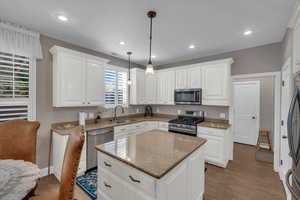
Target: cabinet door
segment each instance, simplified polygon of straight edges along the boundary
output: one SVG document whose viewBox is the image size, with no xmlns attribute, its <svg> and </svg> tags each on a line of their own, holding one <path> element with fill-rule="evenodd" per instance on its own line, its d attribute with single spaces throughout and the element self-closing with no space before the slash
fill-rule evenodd
<svg viewBox="0 0 300 200">
<path fill-rule="evenodd" d="M 60 62 L 61 72 L 60 76 L 61 84 L 60 96 L 61 102 L 60 104 L 63 106 L 80 106 L 84 104 L 85 104 L 85 65 L 86 67 L 85 59 L 86 58 L 74 55 L 73 55 L 66 53 L 64 53 L 60 55 Z"/>
<path fill-rule="evenodd" d="M 145 104 L 155 104 L 156 102 L 156 88 L 157 86 L 156 75 L 146 75 L 145 78 Z"/>
<path fill-rule="evenodd" d="M 87 79 L 86 80 L 86 101 L 88 105 L 94 105 L 92 106 L 99 105 L 103 105 L 104 103 L 104 64 L 91 59 L 87 59 L 86 72 Z"/>
<path fill-rule="evenodd" d="M 166 94 L 165 98 L 166 104 L 168 104 L 173 105 L 174 103 L 174 98 L 175 82 L 175 72 L 173 71 L 168 71 L 163 73 L 165 73 L 165 96 Z"/>
<path fill-rule="evenodd" d="M 209 161 L 216 163 L 223 163 L 224 159 L 225 159 L 223 155 L 223 148 L 224 142 L 223 138 L 215 136 L 200 134 L 200 137 L 207 139 L 207 141 L 205 149 L 205 158 L 208 162 Z"/>
<path fill-rule="evenodd" d="M 157 77 L 157 94 L 156 103 L 159 104 L 164 104 L 164 95 L 165 97 L 164 90 L 164 86 L 165 88 L 164 81 L 164 74 L 162 72 L 158 72 Z"/>
<path fill-rule="evenodd" d="M 202 74 L 201 67 L 192 67 L 194 68 L 189 68 L 187 71 L 187 86 L 189 89 L 194 88 L 202 88 Z"/>
<path fill-rule="evenodd" d="M 229 94 L 228 87 L 230 79 L 230 78 L 228 66 L 227 64 L 213 64 L 215 65 L 210 65 L 202 67 L 202 75 L 203 83 L 202 87 L 203 91 L 203 104 L 210 105 L 216 105 L 219 103 L 213 100 L 224 101 L 224 102 L 228 101 L 228 92 Z"/>
<path fill-rule="evenodd" d="M 175 73 L 175 89 L 186 89 L 187 87 L 187 71 L 186 69 L 182 69 L 180 70 L 176 70 Z"/>
<path fill-rule="evenodd" d="M 137 100 L 138 104 L 145 104 L 145 72 L 140 70 L 138 70 L 137 73 L 137 98 L 138 98 Z"/>
</svg>

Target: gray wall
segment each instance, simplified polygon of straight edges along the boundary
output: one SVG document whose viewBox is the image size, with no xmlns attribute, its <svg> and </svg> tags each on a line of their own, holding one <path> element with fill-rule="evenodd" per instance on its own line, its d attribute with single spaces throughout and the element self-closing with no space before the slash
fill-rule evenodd
<svg viewBox="0 0 300 200">
<path fill-rule="evenodd" d="M 128 65 L 127 61 L 116 58 L 108 55 L 83 48 L 57 40 L 45 36 L 41 36 L 41 42 L 43 54 L 43 59 L 37 61 L 37 92 L 37 120 L 42 124 L 39 130 L 37 156 L 38 164 L 41 169 L 47 166 L 49 146 L 50 136 L 50 127 L 52 123 L 57 122 L 72 121 L 77 120 L 79 111 L 87 111 L 91 112 L 96 111 L 96 107 L 86 108 L 56 108 L 52 107 L 52 57 L 48 50 L 53 46 L 57 45 L 79 51 L 83 52 L 97 56 L 109 59 L 113 62 L 110 63 L 123 67 L 127 67 Z M 107 117 L 112 115 L 112 110 L 110 109 L 104 112 L 102 116 Z M 136 109 L 134 108 L 130 108 L 126 110 L 125 114 L 135 113 Z M 133 64 L 136 67 L 141 67 L 141 66 Z"/>
<path fill-rule="evenodd" d="M 280 71 L 282 63 L 281 55 L 282 53 L 282 47 L 281 43 L 276 43 L 252 48 L 235 51 L 218 55 L 201 58 L 170 64 L 158 66 L 157 65 L 157 69 L 161 69 L 183 65 L 191 64 L 219 59 L 230 58 L 230 57 L 234 59 L 234 62 L 232 66 L 232 75 L 257 73 L 270 72 Z"/>
</svg>

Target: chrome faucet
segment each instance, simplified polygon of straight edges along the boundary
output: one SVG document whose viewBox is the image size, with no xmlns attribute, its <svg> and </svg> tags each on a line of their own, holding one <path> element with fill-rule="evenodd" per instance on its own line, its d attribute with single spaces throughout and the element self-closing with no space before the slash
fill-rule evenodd
<svg viewBox="0 0 300 200">
<path fill-rule="evenodd" d="M 114 115 L 113 120 L 116 121 L 117 121 L 117 109 L 119 106 L 122 110 L 122 114 L 123 113 L 125 112 L 123 107 L 120 105 L 118 105 L 114 107 Z"/>
</svg>

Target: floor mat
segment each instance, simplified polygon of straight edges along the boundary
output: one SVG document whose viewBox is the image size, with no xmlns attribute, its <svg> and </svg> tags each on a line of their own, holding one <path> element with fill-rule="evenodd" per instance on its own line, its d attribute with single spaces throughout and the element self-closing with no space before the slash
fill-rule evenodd
<svg viewBox="0 0 300 200">
<path fill-rule="evenodd" d="M 83 175 L 76 178 L 76 184 L 84 191 L 93 199 L 97 199 L 97 169 L 95 169 L 88 172 Z"/>
</svg>

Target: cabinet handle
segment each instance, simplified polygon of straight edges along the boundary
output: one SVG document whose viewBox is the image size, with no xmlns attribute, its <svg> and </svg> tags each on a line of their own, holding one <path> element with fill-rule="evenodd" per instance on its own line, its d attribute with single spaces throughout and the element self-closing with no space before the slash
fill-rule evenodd
<svg viewBox="0 0 300 200">
<path fill-rule="evenodd" d="M 132 181 L 136 183 L 140 183 L 142 181 L 135 179 L 130 175 L 129 177 L 131 180 Z"/>
<path fill-rule="evenodd" d="M 110 167 L 112 167 L 112 165 L 104 161 L 105 166 Z"/>
<path fill-rule="evenodd" d="M 112 188 L 112 186 L 108 184 L 105 182 L 104 181 L 104 186 L 108 188 Z"/>
</svg>

